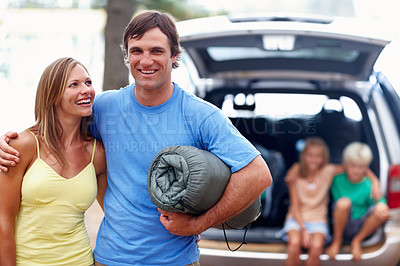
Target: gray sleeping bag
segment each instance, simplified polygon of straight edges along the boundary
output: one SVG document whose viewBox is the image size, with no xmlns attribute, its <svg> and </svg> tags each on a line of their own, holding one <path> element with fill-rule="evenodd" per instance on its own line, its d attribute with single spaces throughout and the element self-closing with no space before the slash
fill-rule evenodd
<svg viewBox="0 0 400 266">
<path fill-rule="evenodd" d="M 196 215 L 203 213 L 217 203 L 223 193 L 231 175 L 231 171 L 229 167 L 216 156 L 210 152 L 190 146 L 171 146 L 165 148 L 158 153 L 153 160 L 149 169 L 148 176 L 148 192 L 154 204 L 159 208 L 166 211 L 175 212 L 181 212 Z M 254 203 L 241 213 L 234 217 L 224 223 L 226 229 L 237 228 L 241 228 L 256 220 L 261 212 L 261 202 L 259 197 Z M 215 227 L 222 230 L 222 224 Z"/>
</svg>

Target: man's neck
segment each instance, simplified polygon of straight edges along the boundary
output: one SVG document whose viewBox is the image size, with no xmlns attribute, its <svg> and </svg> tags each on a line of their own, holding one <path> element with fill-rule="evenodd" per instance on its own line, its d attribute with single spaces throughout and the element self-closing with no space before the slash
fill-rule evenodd
<svg viewBox="0 0 400 266">
<path fill-rule="evenodd" d="M 135 87 L 135 96 L 137 100 L 141 105 L 149 107 L 152 107 L 160 105 L 166 102 L 172 96 L 174 89 L 174 85 L 175 84 L 171 83 L 170 84 L 167 88 L 157 89 L 142 89 L 144 88 Z"/>
</svg>

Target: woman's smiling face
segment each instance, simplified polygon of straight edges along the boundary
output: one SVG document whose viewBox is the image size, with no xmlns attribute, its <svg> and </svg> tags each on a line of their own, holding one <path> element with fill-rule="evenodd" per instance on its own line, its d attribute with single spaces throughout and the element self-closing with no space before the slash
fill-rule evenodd
<svg viewBox="0 0 400 266">
<path fill-rule="evenodd" d="M 92 105 L 95 95 L 95 93 L 90 76 L 82 66 L 78 64 L 74 67 L 72 69 L 67 81 L 62 98 L 56 106 L 57 116 L 75 116 L 78 118 L 86 116 L 90 116 L 92 113 Z"/>
</svg>

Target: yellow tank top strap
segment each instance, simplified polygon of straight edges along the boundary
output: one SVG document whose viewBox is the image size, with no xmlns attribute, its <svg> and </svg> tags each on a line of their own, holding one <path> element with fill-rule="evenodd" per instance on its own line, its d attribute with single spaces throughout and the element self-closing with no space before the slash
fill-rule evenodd
<svg viewBox="0 0 400 266">
<path fill-rule="evenodd" d="M 33 132 L 28 129 L 26 130 L 31 133 L 34 137 L 36 141 L 37 147 L 37 155 L 39 159 L 40 157 L 39 146 L 39 142 L 36 136 Z"/>
<path fill-rule="evenodd" d="M 94 155 L 95 154 L 96 142 L 98 140 L 94 139 L 93 150 L 91 159 L 91 163 L 93 163 Z"/>
</svg>

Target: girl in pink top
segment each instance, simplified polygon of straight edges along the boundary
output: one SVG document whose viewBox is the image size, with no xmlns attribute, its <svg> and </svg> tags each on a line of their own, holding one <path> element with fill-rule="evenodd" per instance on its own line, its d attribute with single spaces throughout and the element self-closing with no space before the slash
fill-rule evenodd
<svg viewBox="0 0 400 266">
<path fill-rule="evenodd" d="M 289 209 L 283 229 L 288 241 L 288 248 L 287 246 L 288 257 L 286 261 L 286 265 L 301 265 L 300 256 L 302 247 L 308 249 L 308 258 L 305 265 L 320 265 L 320 261 L 319 257 L 322 253 L 324 248 L 325 242 L 330 240 L 327 214 L 328 212 L 329 190 L 333 177 L 344 170 L 342 165 L 329 164 L 329 151 L 325 142 L 320 137 L 311 137 L 306 140 L 304 149 L 301 153 L 299 162 L 294 164 L 288 171 L 286 179 L 289 188 L 290 204 Z M 378 191 L 374 190 L 374 197 L 379 191 L 379 181 L 373 173 L 369 170 L 369 175 Z"/>
</svg>

